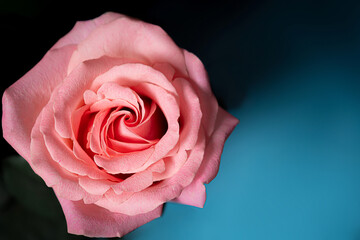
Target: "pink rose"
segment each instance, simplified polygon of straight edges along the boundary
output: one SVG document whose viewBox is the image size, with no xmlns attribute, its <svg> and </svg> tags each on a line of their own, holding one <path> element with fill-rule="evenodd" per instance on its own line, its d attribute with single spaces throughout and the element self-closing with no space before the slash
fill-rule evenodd
<svg viewBox="0 0 360 240">
<path fill-rule="evenodd" d="M 163 203 L 170 201 L 201 207 L 205 201 L 205 190 L 204 183 L 208 183 L 216 176 L 224 141 L 239 121 L 220 107 L 211 91 L 206 72 L 200 60 L 192 54 L 178 47 L 160 27 L 149 24 L 114 13 L 106 13 L 96 19 L 77 23 L 71 31 L 57 42 L 34 68 L 6 90 L 3 96 L 3 116 L 2 120 L 4 137 L 29 163 L 33 169 L 55 192 L 62 206 L 70 233 L 96 237 L 119 237 L 160 216 Z"/>
</svg>

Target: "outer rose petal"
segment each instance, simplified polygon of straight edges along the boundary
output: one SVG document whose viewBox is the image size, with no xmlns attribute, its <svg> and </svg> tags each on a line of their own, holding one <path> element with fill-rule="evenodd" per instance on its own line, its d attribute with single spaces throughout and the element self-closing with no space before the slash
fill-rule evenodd
<svg viewBox="0 0 360 240">
<path fill-rule="evenodd" d="M 11 144 L 18 153 L 28 160 L 30 157 L 30 139 L 31 131 L 40 112 L 49 100 L 54 88 L 62 82 L 66 75 L 67 66 L 72 53 L 75 49 L 74 44 L 60 49 L 50 50 L 37 65 L 5 91 L 2 99 L 3 109 L 3 115 L 2 119 L 3 133 L 4 138 Z"/>
<path fill-rule="evenodd" d="M 78 45 L 78 49 L 71 58 L 68 70 L 69 73 L 80 63 L 87 60 L 98 58 L 105 55 L 112 57 L 126 57 L 145 61 L 150 65 L 157 63 L 166 62 L 170 64 L 179 71 L 179 73 L 185 76 L 187 75 L 183 52 L 180 49 L 166 33 L 158 26 L 125 17 L 115 20 L 107 25 L 100 26 L 96 29 L 82 42 Z"/>
<path fill-rule="evenodd" d="M 82 41 L 95 29 L 99 26 L 106 24 L 118 18 L 120 18 L 124 16 L 124 15 L 116 13 L 111 12 L 107 12 L 95 19 L 86 21 L 78 21 L 70 32 L 60 39 L 52 48 L 53 49 L 62 47 L 68 45 L 73 44 L 77 44 Z"/>
<path fill-rule="evenodd" d="M 206 147 L 203 161 L 192 183 L 184 189 L 182 193 L 178 198 L 173 200 L 175 202 L 198 207 L 203 207 L 205 200 L 206 196 L 205 187 L 202 183 L 208 183 L 212 181 L 215 177 L 218 171 L 220 162 L 220 158 L 223 148 L 225 141 L 235 127 L 240 121 L 234 117 L 220 107 L 215 124 L 215 129 Z"/>
<path fill-rule="evenodd" d="M 208 183 L 212 181 L 215 177 L 218 171 L 219 167 L 221 154 L 223 150 L 224 145 L 227 138 L 239 122 L 239 120 L 223 109 L 220 106 L 219 109 L 215 124 L 216 128 L 211 136 L 210 140 L 207 144 L 203 161 L 201 166 L 197 174 L 197 178 L 203 182 Z"/>
<path fill-rule="evenodd" d="M 217 101 L 212 92 L 209 82 L 207 73 L 201 61 L 193 54 L 185 50 L 184 49 L 184 54 L 185 58 L 186 66 L 189 73 L 190 81 L 194 86 L 197 91 L 200 101 L 201 109 L 204 117 L 202 122 L 205 130 L 209 137 L 213 131 L 215 124 L 216 119 L 216 115 L 218 111 L 218 105 Z"/>
<path fill-rule="evenodd" d="M 90 205 L 85 204 L 81 201 L 71 201 L 58 197 L 60 203 L 63 209 L 68 227 L 68 232 L 73 234 L 84 235 L 91 237 L 120 237 L 142 225 L 152 220 L 161 216 L 162 209 L 162 205 L 151 211 L 146 213 L 133 216 L 129 216 L 124 214 L 113 213 L 105 209 L 92 204 Z"/>
<path fill-rule="evenodd" d="M 204 206 L 206 199 L 206 190 L 204 184 L 199 181 L 193 181 L 191 184 L 184 189 L 179 197 L 171 201 L 182 204 L 189 205 L 201 208 Z"/>
</svg>

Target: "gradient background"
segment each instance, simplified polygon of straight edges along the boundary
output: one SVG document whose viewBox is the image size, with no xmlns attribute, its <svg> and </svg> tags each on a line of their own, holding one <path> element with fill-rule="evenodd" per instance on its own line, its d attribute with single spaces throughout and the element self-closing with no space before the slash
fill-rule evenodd
<svg viewBox="0 0 360 240">
<path fill-rule="evenodd" d="M 267 239 L 360 239 L 360 15 L 360 3 L 356 1 L 223 1 L 216 3 L 205 1 L 186 1 L 176 2 L 159 0 L 145 3 L 118 1 L 114 2 L 100 1 L 96 4 L 67 2 L 11 0 L 1 2 L 0 28 L 1 34 L 1 91 L 12 84 L 40 60 L 47 50 L 61 37 L 71 29 L 76 20 L 92 19 L 107 11 L 117 11 L 162 26 L 179 46 L 195 53 L 203 62 L 208 70 L 213 90 L 221 105 L 239 119 L 240 123 L 226 142 L 218 175 L 214 181 L 207 185 L 207 200 L 204 209 L 170 203 L 166 205 L 163 216 L 126 235 L 123 239 L 244 239 L 248 240 Z M 53 195 L 27 168 L 21 160 L 8 157 L 16 154 L 5 141 L 1 140 L 2 154 L 0 186 L 0 239 L 86 239 L 81 237 L 67 235 L 62 214 Z"/>
</svg>

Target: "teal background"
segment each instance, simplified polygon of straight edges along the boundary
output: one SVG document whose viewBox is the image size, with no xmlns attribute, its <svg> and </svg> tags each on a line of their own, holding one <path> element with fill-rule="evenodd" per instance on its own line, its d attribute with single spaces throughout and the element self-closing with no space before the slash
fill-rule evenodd
<svg viewBox="0 0 360 240">
<path fill-rule="evenodd" d="M 241 107 L 230 111 L 241 121 L 226 143 L 219 172 L 217 178 L 207 186 L 207 201 L 203 209 L 172 204 L 167 204 L 163 217 L 128 235 L 128 239 L 312 239 L 360 239 L 360 194 L 359 185 L 360 181 L 359 144 L 360 138 L 359 88 L 356 84 L 359 74 L 348 68 L 330 64 L 328 60 L 316 59 L 316 63 L 311 64 L 307 63 L 296 68 L 273 74 L 274 81 L 268 85 L 250 87 L 248 94 Z"/>
<path fill-rule="evenodd" d="M 146 3 L 141 9 L 134 3 L 105 3 L 83 9 L 80 5 L 67 12 L 62 6 L 55 10 L 39 0 L 30 8 L 17 8 L 10 4 L 2 9 L 2 19 L 13 18 L 13 22 L 1 23 L 2 30 L 9 34 L 4 40 L 3 46 L 16 46 L 15 52 L 5 49 L 5 56 L 8 66 L 3 70 L 7 80 L 1 83 L 4 89 L 20 77 L 41 58 L 54 42 L 68 31 L 76 20 L 93 18 L 108 10 L 120 12 L 160 25 L 166 30 L 178 45 L 195 53 L 204 63 L 209 73 L 212 87 L 221 105 L 241 121 L 226 142 L 218 175 L 207 187 L 207 200 L 204 209 L 170 203 L 166 204 L 162 217 L 147 224 L 127 235 L 122 239 L 242 239 L 246 240 L 283 239 L 343 239 L 360 240 L 360 37 L 360 4 L 356 1 L 253 1 L 212 3 L 207 1 L 192 2 L 188 1 L 177 2 L 157 1 Z M 40 234 L 48 216 L 40 214 L 38 208 L 21 203 L 22 192 L 14 194 L 9 183 L 15 181 L 11 176 L 8 164 L 2 164 L 1 202 L 0 228 L 4 239 L 48 239 L 51 233 Z M 21 224 L 26 227 L 37 215 L 41 216 L 37 227 L 28 227 L 27 233 L 18 238 L 16 218 L 10 221 L 9 215 L 23 216 L 25 211 L 29 217 Z M 5 149 L 6 157 L 15 154 L 6 143 L 2 143 Z M 64 235 L 65 227 L 61 223 L 61 229 L 51 234 Z M 28 41 L 24 43 L 19 39 L 25 33 Z M 48 232 L 55 225 L 46 226 Z"/>
<path fill-rule="evenodd" d="M 202 53 L 210 75 L 214 91 L 240 123 L 226 142 L 217 178 L 207 186 L 207 201 L 203 209 L 173 204 L 167 204 L 163 217 L 129 234 L 127 239 L 244 239 L 248 240 L 269 239 L 335 239 L 360 239 L 360 120 L 359 5 L 342 2 L 319 5 L 308 3 L 294 4 L 282 2 L 278 4 L 268 3 L 245 16 L 239 16 L 220 34 L 207 42 Z"/>
</svg>

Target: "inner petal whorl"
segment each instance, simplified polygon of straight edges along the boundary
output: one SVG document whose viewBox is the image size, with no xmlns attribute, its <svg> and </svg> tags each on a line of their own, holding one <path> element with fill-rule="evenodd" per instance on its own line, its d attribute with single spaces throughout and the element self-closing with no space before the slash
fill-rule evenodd
<svg viewBox="0 0 360 240">
<path fill-rule="evenodd" d="M 96 93 L 88 89 L 84 94 L 84 103 L 89 106 L 83 113 L 80 120 L 74 128 L 78 130 L 76 134 L 77 140 L 86 153 L 92 158 L 96 155 L 110 157 L 143 150 L 148 148 L 157 143 L 161 137 L 165 134 L 168 128 L 166 118 L 156 103 L 146 96 L 139 95 L 129 87 L 125 87 L 114 84 L 109 85 L 100 88 Z"/>
</svg>

